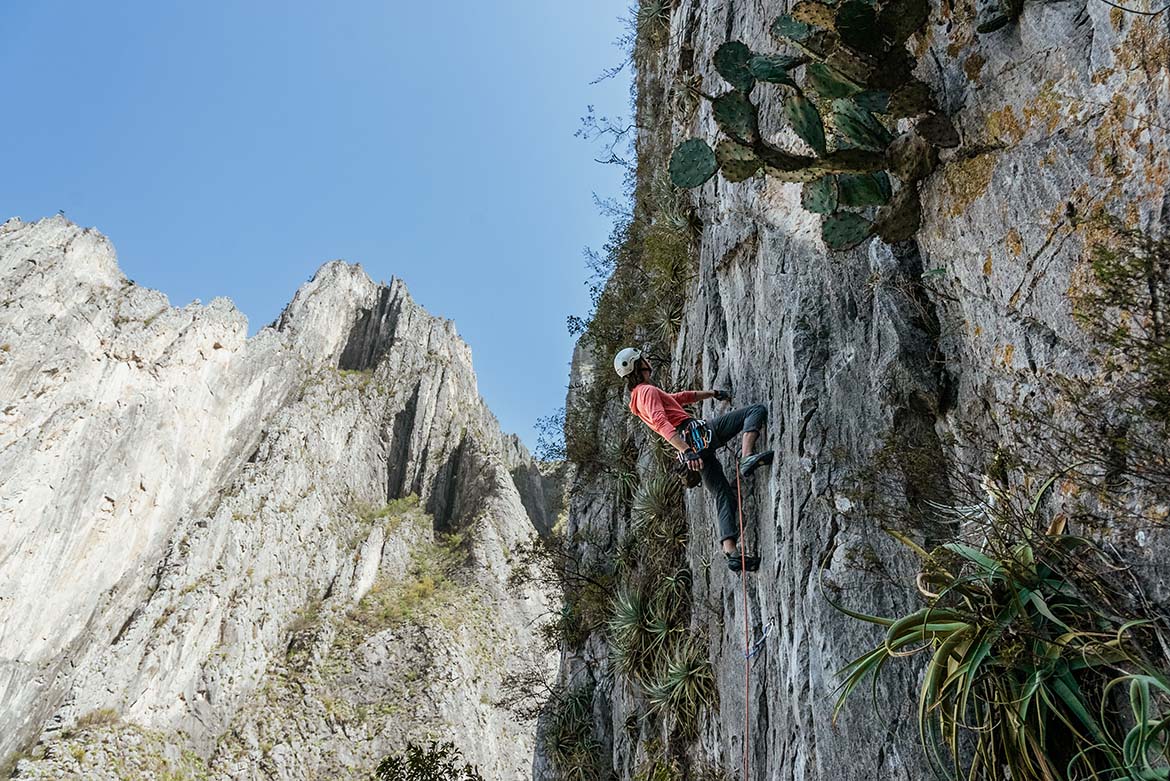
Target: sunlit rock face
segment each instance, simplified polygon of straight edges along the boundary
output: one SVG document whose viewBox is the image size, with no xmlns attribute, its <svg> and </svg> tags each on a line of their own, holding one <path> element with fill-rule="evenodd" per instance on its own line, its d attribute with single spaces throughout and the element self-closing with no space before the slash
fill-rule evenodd
<svg viewBox="0 0 1170 781">
<path fill-rule="evenodd" d="M 823 577 L 850 607 L 868 614 L 895 615 L 916 602 L 914 561 L 853 499 L 860 466 L 895 437 L 930 455 L 939 468 L 988 469 L 989 452 L 968 449 L 971 430 L 1021 451 L 1045 449 L 1004 412 L 1014 406 L 1041 409 L 1054 375 L 1087 376 L 1091 347 L 1073 315 L 1070 294 L 1085 278 L 1088 217 L 1102 207 L 1132 227 L 1159 232 L 1170 228 L 1170 41 L 1166 18 L 1123 13 L 1102 1 L 1027 2 L 1018 23 L 984 36 L 974 31 L 988 3 L 931 3 L 931 19 L 909 45 L 918 55 L 917 77 L 928 83 L 963 139 L 922 187 L 923 223 L 915 241 L 892 247 L 875 240 L 845 253 L 827 253 L 820 237 L 820 217 L 801 208 L 801 187 L 760 176 L 735 184 L 718 175 L 686 195 L 696 212 L 697 279 L 677 294 L 687 297 L 677 344 L 656 379 L 667 388 L 731 388 L 736 406 L 763 402 L 770 412 L 766 440 L 778 456 L 745 486 L 747 537 L 763 556 L 762 571 L 746 580 L 751 636 L 771 630 L 751 673 L 750 700 L 745 699 L 743 614 L 739 580 L 718 560 L 714 503 L 700 488 L 687 494 L 693 632 L 706 639 L 717 682 L 718 704 L 706 713 L 686 756 L 740 776 L 745 709 L 749 704 L 753 779 L 928 779 L 915 725 L 919 668 L 914 662 L 886 666 L 871 701 L 869 687 L 831 723 L 837 671 L 878 642 L 881 633 L 834 610 L 818 582 Z M 687 138 L 724 139 L 700 93 L 714 96 L 730 90 L 711 61 L 725 40 L 743 40 L 754 52 L 794 54 L 768 32 L 775 17 L 793 4 L 682 0 L 669 10 L 669 30 L 635 51 L 639 169 L 646 194 L 676 145 Z M 594 684 L 594 737 L 603 744 L 603 765 L 627 779 L 650 757 L 658 731 L 643 691 L 613 670 L 601 632 L 562 657 L 561 679 L 569 685 Z M 584 555 L 610 561 L 631 531 L 630 511 L 609 478 L 579 479 L 572 492 L 568 531 L 587 540 Z M 1156 603 L 1167 603 L 1167 540 L 1156 531 L 1115 535 Z M 782 148 L 808 153 L 781 113 L 784 87 L 757 84 L 761 135 Z M 619 402 L 604 409 L 595 426 L 602 438 L 652 442 Z M 609 360 L 577 350 L 572 385 Z M 945 485 L 901 485 L 908 502 L 946 494 Z M 697 414 L 718 415 L 728 406 L 707 400 Z M 866 564 L 884 567 L 882 578 L 866 572 Z M 542 777 L 553 777 L 542 753 Z"/>
<path fill-rule="evenodd" d="M 511 555 L 559 510 L 544 495 L 538 467 L 516 439 L 504 436 L 478 394 L 470 351 L 450 322 L 431 316 L 413 302 L 400 280 L 376 285 L 359 266 L 333 260 L 304 285 L 275 323 L 248 339 L 246 320 L 226 298 L 180 308 L 123 276 L 107 238 L 57 217 L 33 223 L 12 219 L 0 226 L 0 762 L 16 763 L 18 777 L 115 778 L 128 766 L 148 775 L 197 769 L 215 778 L 367 777 L 378 758 L 411 740 L 450 739 L 489 777 L 516 778 L 530 774 L 534 728 L 499 706 L 501 676 L 522 665 L 548 668 L 532 633 L 551 596 L 532 587 L 507 589 Z"/>
</svg>

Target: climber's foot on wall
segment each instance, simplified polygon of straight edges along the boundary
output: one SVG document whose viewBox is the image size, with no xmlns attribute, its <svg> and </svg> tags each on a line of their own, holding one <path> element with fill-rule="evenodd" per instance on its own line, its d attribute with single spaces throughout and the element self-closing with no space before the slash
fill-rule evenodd
<svg viewBox="0 0 1170 781">
<path fill-rule="evenodd" d="M 747 477 L 759 466 L 772 464 L 774 456 L 774 451 L 770 450 L 743 457 L 739 463 L 739 472 L 742 477 Z"/>
<path fill-rule="evenodd" d="M 741 567 L 746 566 L 746 570 L 750 572 L 758 570 L 760 564 L 760 560 L 759 556 L 751 554 L 742 554 L 738 551 L 725 553 L 729 569 L 734 572 L 741 572 Z"/>
</svg>

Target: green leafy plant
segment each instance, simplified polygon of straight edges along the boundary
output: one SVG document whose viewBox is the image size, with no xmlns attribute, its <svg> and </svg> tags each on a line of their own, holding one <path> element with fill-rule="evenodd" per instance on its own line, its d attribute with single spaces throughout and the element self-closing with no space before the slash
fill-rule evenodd
<svg viewBox="0 0 1170 781">
<path fill-rule="evenodd" d="M 888 243 L 912 238 L 921 223 L 917 184 L 937 167 L 937 148 L 957 146 L 960 140 L 948 118 L 940 112 L 928 86 L 913 76 L 915 61 L 905 42 L 924 25 L 930 11 L 926 0 L 891 0 L 874 4 L 853 0 L 830 5 L 812 0 L 802 0 L 773 22 L 771 32 L 799 52 L 798 56 L 756 54 L 740 41 L 725 42 L 714 54 L 715 68 L 733 89 L 711 99 L 714 118 L 726 137 L 713 149 L 702 139 L 690 139 L 677 146 L 668 168 L 675 184 L 686 189 L 702 185 L 719 170 L 729 182 L 741 182 L 761 172 L 785 182 L 803 182 L 802 205 L 809 211 L 823 215 L 822 236 L 830 250 L 849 249 L 876 233 Z M 764 140 L 759 131 L 759 109 L 750 96 L 759 81 L 778 85 L 783 93 L 782 115 L 812 155 L 780 149 Z M 880 116 L 890 121 L 920 117 L 913 130 L 895 137 Z M 875 215 L 858 211 L 878 206 Z M 890 175 L 901 181 L 896 192 Z"/>
<path fill-rule="evenodd" d="M 474 766 L 463 761 L 462 752 L 449 742 L 439 743 L 432 740 L 426 748 L 409 742 L 404 751 L 384 758 L 376 769 L 375 775 L 376 781 L 483 781 L 483 777 Z"/>
<path fill-rule="evenodd" d="M 996 779 L 1125 779 L 1135 781 L 1169 778 L 1170 689 L 1164 676 L 1146 656 L 1156 630 L 1152 619 L 1132 616 L 1101 585 L 1102 577 L 1116 569 L 1105 552 L 1085 538 L 1065 534 L 1062 515 L 1044 533 L 1010 525 L 1012 518 L 1002 510 L 1007 498 L 994 496 L 988 504 L 938 509 L 988 532 L 980 546 L 953 541 L 928 552 L 901 533 L 891 532 L 923 560 L 917 588 L 927 605 L 903 617 L 889 618 L 867 615 L 833 604 L 851 617 L 886 628 L 883 642 L 845 667 L 834 719 L 860 684 L 895 658 L 924 654 L 930 657 L 919 693 L 918 726 L 928 760 L 939 776 Z M 1127 689 L 1132 703 L 1129 722 L 1118 712 L 1111 691 Z M 1027 514 L 1034 519 L 1048 482 L 1032 501 Z M 996 534 L 1006 526 L 1017 529 L 1018 534 Z"/>
</svg>

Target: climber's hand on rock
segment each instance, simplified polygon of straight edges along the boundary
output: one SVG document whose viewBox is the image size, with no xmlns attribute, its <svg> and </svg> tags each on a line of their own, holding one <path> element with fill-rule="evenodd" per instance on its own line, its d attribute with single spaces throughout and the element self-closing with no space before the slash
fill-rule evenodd
<svg viewBox="0 0 1170 781">
<path fill-rule="evenodd" d="M 716 400 L 723 401 L 730 401 L 731 395 L 729 391 L 722 389 L 716 389 L 712 391 Z"/>
</svg>

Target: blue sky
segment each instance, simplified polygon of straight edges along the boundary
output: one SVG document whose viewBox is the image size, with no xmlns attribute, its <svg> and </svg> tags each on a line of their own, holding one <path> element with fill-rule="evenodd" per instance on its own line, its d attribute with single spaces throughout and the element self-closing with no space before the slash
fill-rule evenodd
<svg viewBox="0 0 1170 781">
<path fill-rule="evenodd" d="M 564 316 L 588 310 L 582 248 L 603 243 L 611 224 L 593 205 L 593 194 L 619 195 L 620 170 L 593 162 L 598 149 L 573 136 L 588 103 L 603 113 L 628 114 L 629 73 L 592 86 L 591 79 L 624 56 L 612 43 L 620 34 L 628 0 L 409 3 L 367 0 L 328 3 L 264 0 L 200 3 L 124 0 L 5 2 L 0 10 L 0 64 L 10 109 L 0 131 L 6 157 L 0 185 L 0 221 L 14 215 L 30 220 L 64 211 L 75 223 L 98 228 L 115 242 L 122 268 L 137 283 L 164 291 L 175 305 L 227 295 L 248 316 L 252 333 L 269 322 L 321 264 L 336 257 L 359 263 L 376 279 L 403 278 L 416 299 L 433 313 L 452 319 L 472 347 L 482 393 L 504 427 L 534 444 L 533 423 L 563 404 L 571 347 Z"/>
</svg>

